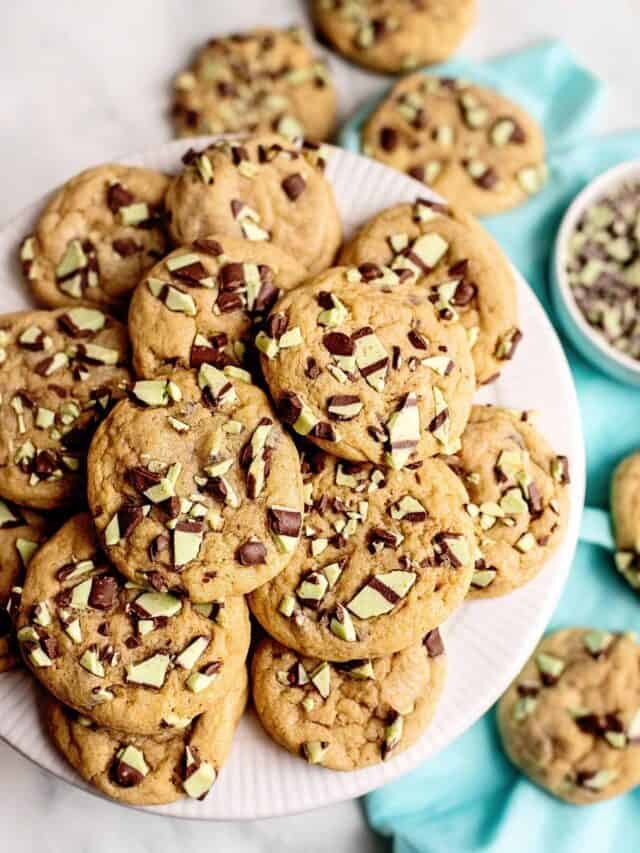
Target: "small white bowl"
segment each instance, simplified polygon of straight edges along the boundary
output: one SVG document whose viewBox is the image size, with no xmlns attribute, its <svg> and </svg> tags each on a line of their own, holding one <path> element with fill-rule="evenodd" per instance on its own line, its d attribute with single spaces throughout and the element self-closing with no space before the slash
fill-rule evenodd
<svg viewBox="0 0 640 853">
<path fill-rule="evenodd" d="M 640 362 L 611 346 L 602 334 L 589 324 L 578 307 L 569 284 L 566 269 L 568 242 L 584 212 L 601 198 L 613 193 L 626 181 L 640 181 L 640 159 L 623 163 L 606 171 L 591 182 L 578 194 L 564 215 L 557 235 L 551 264 L 552 300 L 564 332 L 578 351 L 593 364 L 616 379 L 640 387 Z"/>
</svg>

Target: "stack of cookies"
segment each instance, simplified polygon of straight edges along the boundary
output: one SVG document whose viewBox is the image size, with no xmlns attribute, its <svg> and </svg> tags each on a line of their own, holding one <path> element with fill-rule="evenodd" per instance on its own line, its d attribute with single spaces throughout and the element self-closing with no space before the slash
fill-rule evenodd
<svg viewBox="0 0 640 853">
<path fill-rule="evenodd" d="M 0 662 L 7 669 L 21 656 L 48 693 L 45 713 L 54 743 L 83 777 L 114 799 L 143 804 L 207 795 L 227 755 L 248 693 L 249 608 L 258 621 L 251 667 L 254 706 L 268 735 L 312 764 L 348 771 L 384 760 L 415 743 L 433 716 L 445 682 L 445 649 L 439 626 L 467 599 L 506 594 L 535 576 L 562 537 L 568 509 L 568 460 L 554 453 L 524 412 L 472 404 L 477 386 L 494 379 L 516 353 L 520 338 L 514 282 L 507 260 L 482 228 L 463 211 L 421 199 L 380 212 L 342 246 L 342 226 L 331 186 L 324 174 L 329 148 L 267 133 L 186 152 L 182 171 L 171 177 L 141 168 L 107 165 L 85 171 L 56 192 L 19 251 L 23 270 L 34 297 L 44 307 L 0 319 L 2 396 L 0 442 L 0 594 L 6 604 Z"/>
</svg>

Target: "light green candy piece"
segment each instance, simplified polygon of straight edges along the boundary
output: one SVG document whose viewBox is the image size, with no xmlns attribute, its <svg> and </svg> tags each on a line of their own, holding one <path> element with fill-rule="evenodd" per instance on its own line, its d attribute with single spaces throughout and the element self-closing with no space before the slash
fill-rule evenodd
<svg viewBox="0 0 640 853">
<path fill-rule="evenodd" d="M 139 684 L 159 688 L 163 686 L 170 661 L 170 657 L 165 654 L 158 653 L 139 663 L 135 664 L 128 664 L 126 667 L 126 682 Z"/>
</svg>

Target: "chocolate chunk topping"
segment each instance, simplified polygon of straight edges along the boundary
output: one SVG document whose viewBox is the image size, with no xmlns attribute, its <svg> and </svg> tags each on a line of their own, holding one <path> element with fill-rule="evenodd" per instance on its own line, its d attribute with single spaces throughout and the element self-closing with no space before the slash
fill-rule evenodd
<svg viewBox="0 0 640 853">
<path fill-rule="evenodd" d="M 250 566 L 262 564 L 266 563 L 266 557 L 267 553 L 265 545 L 261 542 L 257 541 L 248 541 L 239 547 L 236 553 L 236 558 L 241 565 L 246 566 Z"/>
<path fill-rule="evenodd" d="M 398 132 L 394 129 L 389 127 L 385 127 L 381 129 L 379 139 L 382 149 L 388 152 L 392 152 L 397 147 L 399 140 Z"/>
<path fill-rule="evenodd" d="M 104 575 L 93 579 L 89 599 L 89 605 L 93 608 L 101 610 L 107 610 L 113 607 L 116 602 L 118 594 L 118 583 L 114 576 Z"/>
<path fill-rule="evenodd" d="M 107 196 L 107 204 L 112 213 L 117 214 L 121 207 L 130 205 L 134 200 L 134 196 L 119 183 L 115 183 L 108 187 Z"/>
<path fill-rule="evenodd" d="M 270 507 L 268 511 L 269 517 L 269 523 L 273 532 L 280 535 L 292 537 L 297 537 L 300 533 L 302 517 L 300 512 L 285 509 Z"/>
<path fill-rule="evenodd" d="M 278 411 L 282 419 L 287 423 L 291 425 L 295 423 L 298 419 L 303 410 L 303 404 L 297 395 L 293 392 L 286 391 L 280 397 L 278 403 Z"/>
<path fill-rule="evenodd" d="M 331 332 L 323 336 L 323 343 L 325 347 L 332 355 L 349 356 L 354 353 L 354 344 L 351 337 L 343 333 L 337 332 Z"/>
<path fill-rule="evenodd" d="M 291 201 L 296 201 L 305 190 L 306 188 L 306 183 L 302 175 L 296 173 L 289 176 L 282 181 L 282 187 L 285 193 Z"/>
<path fill-rule="evenodd" d="M 428 653 L 429 657 L 436 657 L 444 653 L 444 644 L 438 628 L 435 628 L 426 634 L 423 641 Z"/>
</svg>

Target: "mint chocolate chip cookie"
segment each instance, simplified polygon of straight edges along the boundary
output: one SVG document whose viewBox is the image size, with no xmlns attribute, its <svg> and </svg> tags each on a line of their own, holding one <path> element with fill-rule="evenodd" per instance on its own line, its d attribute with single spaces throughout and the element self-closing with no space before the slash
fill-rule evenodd
<svg viewBox="0 0 640 853">
<path fill-rule="evenodd" d="M 453 53 L 474 21 L 476 4 L 475 0 L 313 0 L 312 8 L 315 24 L 322 35 L 341 53 L 349 59 L 372 70 L 388 73 L 402 72 L 423 65 L 444 61 Z"/>
<path fill-rule="evenodd" d="M 102 552 L 89 514 L 81 514 L 72 518 L 41 548 L 28 567 L 17 624 L 17 636 L 24 659 L 38 680 L 58 699 L 103 726 L 141 734 L 153 734 L 163 726 L 173 726 L 176 718 L 191 720 L 227 692 L 247 654 L 251 630 L 246 605 L 238 596 L 200 608 L 185 598 L 127 582 L 115 573 Z"/>
<path fill-rule="evenodd" d="M 0 316 L 0 496 L 15 503 L 40 509 L 50 509 L 62 506 L 83 492 L 85 459 L 92 433 L 115 399 L 122 397 L 129 384 L 129 350 L 126 327 L 96 308 L 77 307 L 52 311 L 30 311 Z"/>
<path fill-rule="evenodd" d="M 362 135 L 364 153 L 427 184 L 449 201 L 477 215 L 492 215 L 519 205 L 541 190 L 546 180 L 545 149 L 543 134 L 536 122 L 527 112 L 498 92 L 466 81 L 420 73 L 415 73 L 397 83 L 366 123 Z"/>
<path fill-rule="evenodd" d="M 130 293 L 141 277 L 168 250 L 164 222 L 164 197 L 168 184 L 167 175 L 139 167 L 106 164 L 85 171 L 72 178 L 56 192 L 37 221 L 33 234 L 26 238 L 20 247 L 20 258 L 25 277 L 37 301 L 47 307 L 87 304 L 120 311 L 126 307 Z"/>
<path fill-rule="evenodd" d="M 615 565 L 627 582 L 636 590 L 640 589 L 640 453 L 636 452 L 623 460 L 617 467 L 614 473 L 611 490 L 611 509 L 615 534 L 617 551 L 615 557 Z"/>
<path fill-rule="evenodd" d="M 261 722 L 269 735 L 284 748 L 313 764 L 344 771 L 355 770 L 390 759 L 414 744 L 431 721 L 444 685 L 446 670 L 444 646 L 437 629 L 425 636 L 421 642 L 393 655 L 372 660 L 352 660 L 339 664 L 299 655 L 269 638 L 263 640 L 254 653 L 252 663 L 252 684 L 254 704 Z"/>
<path fill-rule="evenodd" d="M 564 537 L 569 511 L 569 464 L 566 457 L 557 455 L 537 429 L 531 423 L 530 413 L 489 406 L 474 406 L 463 436 L 460 452 L 448 460 L 453 471 L 461 477 L 469 493 L 468 513 L 475 522 L 478 540 L 470 597 L 474 598 L 504 595 L 528 582 L 539 572 Z"/>
<path fill-rule="evenodd" d="M 360 229 L 342 250 L 339 259 L 339 263 L 370 268 L 370 264 L 390 269 L 400 276 L 404 287 L 428 296 L 441 322 L 445 324 L 459 324 L 465 329 L 472 352 L 477 382 L 481 384 L 495 379 L 514 354 L 521 337 L 518 322 L 515 280 L 509 262 L 488 233 L 470 216 L 461 210 L 418 198 L 413 205 L 401 204 L 383 211 Z"/>
<path fill-rule="evenodd" d="M 331 269 L 280 298 L 256 340 L 265 378 L 282 419 L 298 433 L 335 455 L 353 461 L 369 461 L 399 469 L 437 453 L 454 453 L 469 415 L 475 380 L 470 348 L 464 330 L 458 325 L 442 325 L 426 294 L 399 286 L 406 274 L 372 263 Z"/>
<path fill-rule="evenodd" d="M 169 374 L 177 367 L 198 369 L 203 363 L 219 367 L 243 362 L 253 344 L 252 330 L 264 319 L 282 291 L 292 289 L 306 277 L 306 269 L 277 246 L 263 241 L 253 242 L 229 236 L 213 236 L 176 250 L 152 268 L 133 293 L 129 314 L 129 331 L 132 343 L 134 368 L 138 376 L 150 378 L 160 374 Z"/>
<path fill-rule="evenodd" d="M 6 501 L 0 500 L 0 673 L 13 668 L 19 660 L 19 654 L 14 639 L 14 623 L 20 602 L 25 571 L 31 559 L 49 532 L 50 525 L 44 516 Z"/>
<path fill-rule="evenodd" d="M 336 110 L 336 95 L 326 65 L 314 55 L 305 32 L 297 27 L 283 30 L 260 28 L 241 33 L 210 39 L 197 54 L 192 64 L 175 78 L 172 116 L 177 134 L 183 136 L 229 133 L 275 131 L 289 138 L 305 136 L 318 140 L 327 139 L 333 128 Z"/>
<path fill-rule="evenodd" d="M 186 245 L 215 234 L 232 236 L 256 243 L 272 243 L 284 250 L 313 274 L 330 265 L 341 242 L 342 227 L 331 185 L 323 174 L 329 149 L 301 140 L 292 142 L 280 135 L 266 134 L 239 141 L 221 140 L 200 151 L 191 150 L 182 158 L 186 168 L 172 180 L 166 198 L 172 236 L 177 244 Z"/>
<path fill-rule="evenodd" d="M 246 704 L 248 685 L 245 665 L 238 669 L 228 692 L 212 701 L 204 712 L 194 720 L 175 718 L 165 731 L 156 735 L 133 735 L 98 726 L 90 718 L 72 711 L 50 697 L 46 701 L 45 712 L 48 731 L 56 747 L 83 779 L 114 800 L 134 805 L 166 804 L 185 797 L 202 801 L 210 792 L 230 751 L 236 728 Z"/>
<path fill-rule="evenodd" d="M 501 699 L 498 708 L 498 722 L 504 748 L 511 761 L 537 784 L 563 800 L 580 805 L 598 802 L 621 794 L 640 783 L 640 649 L 634 637 L 595 629 L 571 628 L 553 633 L 544 638 L 520 674 Z"/>
<path fill-rule="evenodd" d="M 178 591 L 199 602 L 211 602 L 226 596 L 246 593 L 273 577 L 286 566 L 297 546 L 302 522 L 302 487 L 297 449 L 278 421 L 264 392 L 251 383 L 249 373 L 233 365 L 221 369 L 203 362 L 197 372 L 175 371 L 171 377 L 135 382 L 130 399 L 117 406 L 95 435 L 88 461 L 88 501 L 107 554 L 121 572 L 135 582 L 147 582 L 159 591 Z"/>
<path fill-rule="evenodd" d="M 360 463 L 347 463 L 310 447 L 302 456 L 306 511 L 301 544 L 283 572 L 251 594 L 249 602 L 252 611 L 268 633 L 300 653 L 324 659 L 344 661 L 356 658 L 391 654 L 417 642 L 430 630 L 443 622 L 463 600 L 472 577 L 475 540 L 472 521 L 463 508 L 469 499 L 461 483 L 440 460 L 428 460 L 401 471 Z"/>
</svg>

